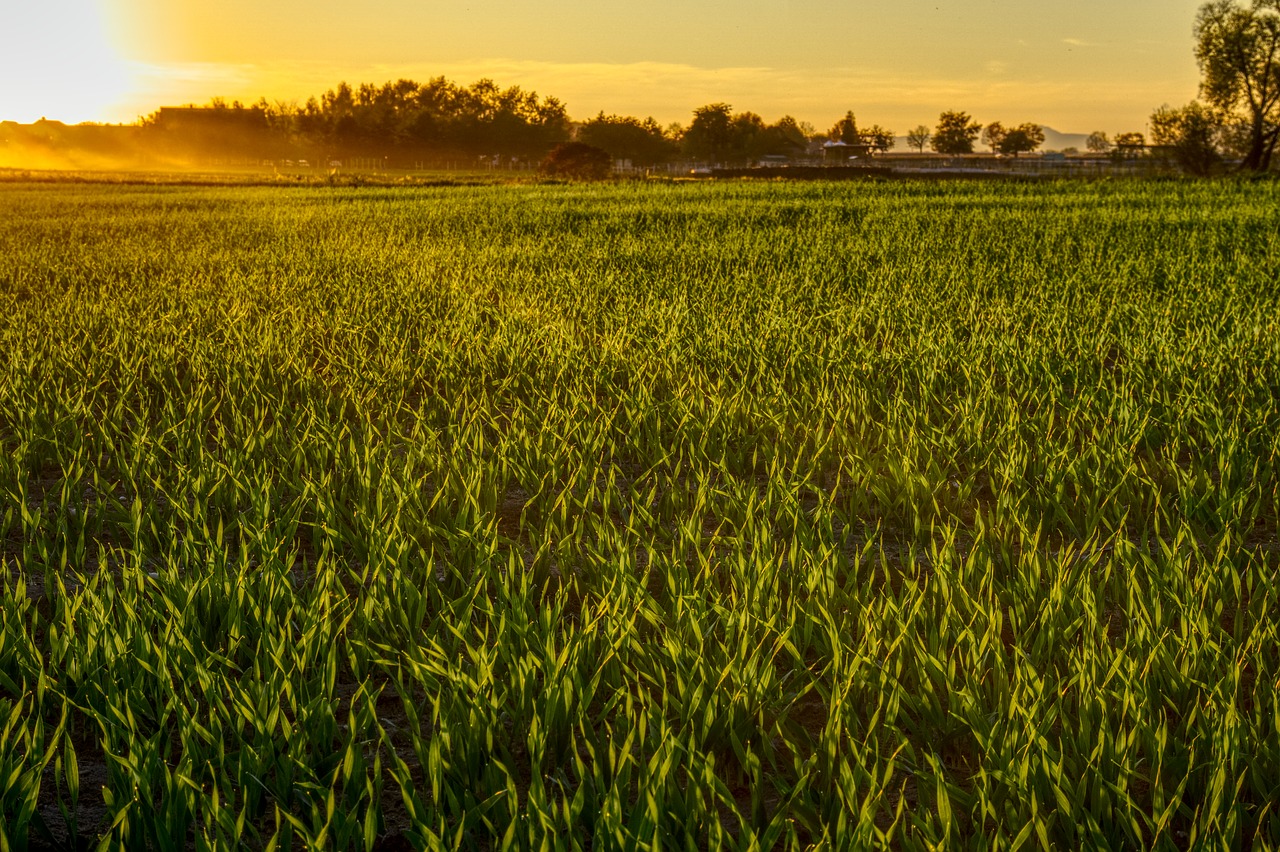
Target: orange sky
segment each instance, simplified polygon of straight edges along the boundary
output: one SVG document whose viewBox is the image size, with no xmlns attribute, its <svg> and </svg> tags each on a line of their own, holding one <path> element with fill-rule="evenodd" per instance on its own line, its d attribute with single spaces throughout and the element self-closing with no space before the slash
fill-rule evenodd
<svg viewBox="0 0 1280 852">
<path fill-rule="evenodd" d="M 344 80 L 356 83 L 444 75 L 462 84 L 485 77 L 559 96 L 576 119 L 604 110 L 684 122 L 698 105 L 722 100 L 773 119 L 787 113 L 823 128 L 849 108 L 865 123 L 881 123 L 902 132 L 917 124 L 932 124 L 942 109 L 966 109 L 982 121 L 1037 122 L 1068 132 L 1142 130 L 1153 107 L 1193 99 L 1198 79 L 1190 33 L 1198 0 L 1079 0 L 1067 5 L 1018 0 L 741 0 L 737 3 L 655 0 L 641 6 L 608 0 L 559 0 L 541 5 L 495 0 L 429 4 L 416 0 L 388 0 L 359 4 L 320 0 L 40 0 L 9 11 L 17 20 L 0 61 L 0 118 L 129 121 L 163 104 L 202 102 L 212 98 L 303 100 Z"/>
</svg>

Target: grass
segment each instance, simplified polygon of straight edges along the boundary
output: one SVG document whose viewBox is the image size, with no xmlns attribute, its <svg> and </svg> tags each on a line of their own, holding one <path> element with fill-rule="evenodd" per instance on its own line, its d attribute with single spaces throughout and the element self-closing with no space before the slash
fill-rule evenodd
<svg viewBox="0 0 1280 852">
<path fill-rule="evenodd" d="M 1277 463 L 1280 435 L 1280 185 L 1173 182 L 525 185 L 391 189 L 7 184 L 0 188 L 0 713 L 0 849 L 40 843 L 148 848 L 434 848 L 1275 848 L 1280 845 L 1280 636 Z"/>
</svg>

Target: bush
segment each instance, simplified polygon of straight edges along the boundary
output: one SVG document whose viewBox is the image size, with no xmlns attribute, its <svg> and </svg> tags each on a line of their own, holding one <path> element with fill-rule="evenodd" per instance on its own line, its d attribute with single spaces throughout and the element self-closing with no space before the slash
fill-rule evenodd
<svg viewBox="0 0 1280 852">
<path fill-rule="evenodd" d="M 558 146 L 549 153 L 540 166 L 540 171 L 547 175 L 587 180 L 595 180 L 607 178 L 612 170 L 612 158 L 608 152 L 600 148 L 581 142 L 568 142 Z"/>
<path fill-rule="evenodd" d="M 1201 176 L 1209 175 L 1222 160 L 1218 147 L 1218 140 L 1224 129 L 1224 120 L 1222 114 L 1212 107 L 1194 101 L 1181 108 L 1172 108 L 1166 105 L 1156 110 L 1151 117 L 1152 136 L 1156 143 L 1168 147 L 1172 157 L 1182 170 L 1190 174 Z"/>
</svg>

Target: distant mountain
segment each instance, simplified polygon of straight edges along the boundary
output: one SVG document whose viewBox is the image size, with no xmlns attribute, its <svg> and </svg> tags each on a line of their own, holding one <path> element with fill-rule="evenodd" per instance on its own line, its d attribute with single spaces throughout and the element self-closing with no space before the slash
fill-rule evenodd
<svg viewBox="0 0 1280 852">
<path fill-rule="evenodd" d="M 1082 152 L 1085 150 L 1085 143 L 1089 134 L 1083 133 L 1064 133 L 1044 125 L 1045 141 L 1040 150 L 1045 151 L 1060 151 L 1066 148 L 1073 147 Z M 895 147 L 891 149 L 893 153 L 909 153 L 915 150 L 907 141 L 906 135 L 895 137 Z M 986 147 L 979 142 L 975 147 L 979 153 L 987 151 Z M 926 144 L 925 151 L 930 152 L 929 148 Z"/>
</svg>

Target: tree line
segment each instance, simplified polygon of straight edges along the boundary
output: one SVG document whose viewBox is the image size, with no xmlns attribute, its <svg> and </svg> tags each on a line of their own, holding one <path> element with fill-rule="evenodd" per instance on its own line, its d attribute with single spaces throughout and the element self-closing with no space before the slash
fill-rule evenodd
<svg viewBox="0 0 1280 852">
<path fill-rule="evenodd" d="M 438 76 L 424 84 L 406 78 L 381 85 L 343 83 L 302 105 L 261 99 L 251 107 L 215 98 L 204 109 L 227 112 L 226 128 L 244 134 L 246 112 L 262 118 L 256 138 L 246 142 L 226 133 L 216 136 L 223 149 L 250 149 L 267 138 L 272 151 L 310 150 L 324 157 L 372 158 L 391 161 L 454 161 L 494 157 L 502 161 L 539 160 L 555 146 L 574 140 L 606 151 L 613 158 L 644 168 L 681 160 L 728 166 L 749 165 L 770 157 L 798 157 L 810 152 L 813 143 L 830 142 L 871 154 L 889 151 L 897 144 L 893 130 L 876 124 L 861 127 L 851 109 L 823 133 L 787 114 L 771 124 L 754 111 L 735 112 L 729 103 L 717 102 L 694 109 L 690 123 L 661 125 L 653 118 L 601 113 L 585 121 L 573 123 L 560 100 L 516 87 L 503 88 L 487 78 L 465 87 Z M 984 127 L 970 123 L 967 112 L 943 112 L 935 129 L 920 127 L 907 136 L 909 143 L 922 149 L 926 143 L 939 153 L 970 153 L 979 133 L 995 152 L 1013 154 L 1034 150 L 1045 140 L 1042 128 L 1030 123 L 1007 129 L 997 122 Z M 156 140 L 181 145 L 183 132 L 208 139 L 210 123 L 177 128 L 172 114 L 192 111 L 161 109 L 139 122 Z"/>
</svg>

